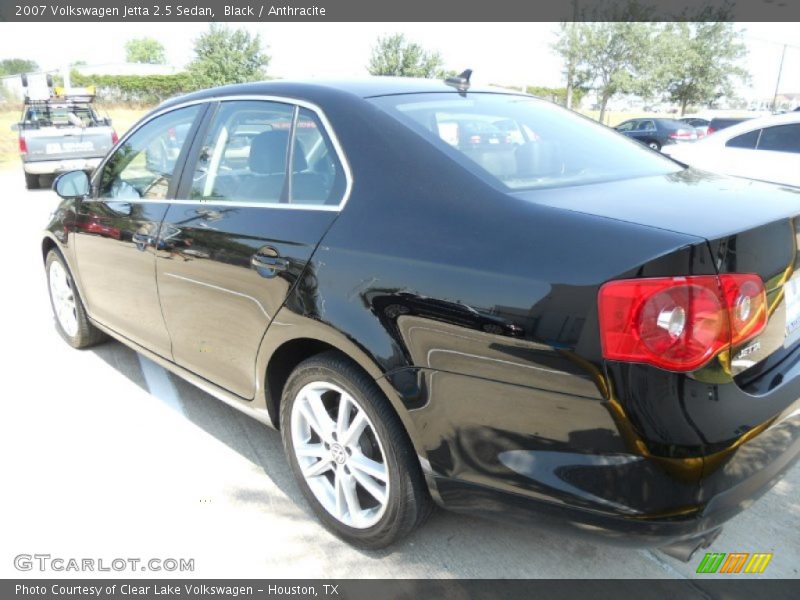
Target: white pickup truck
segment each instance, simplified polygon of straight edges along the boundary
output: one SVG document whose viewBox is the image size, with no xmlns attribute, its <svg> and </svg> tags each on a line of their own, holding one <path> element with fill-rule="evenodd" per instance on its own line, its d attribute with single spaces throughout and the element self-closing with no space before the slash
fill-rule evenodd
<svg viewBox="0 0 800 600">
<path fill-rule="evenodd" d="M 33 93 L 30 89 L 26 95 L 22 117 L 16 128 L 19 136 L 19 148 L 28 189 L 39 188 L 40 176 L 52 176 L 62 172 L 77 170 L 92 171 L 118 140 L 109 118 L 99 116 L 94 105 L 94 92 L 93 88 L 71 89 L 67 90 L 48 85 L 45 93 Z"/>
</svg>

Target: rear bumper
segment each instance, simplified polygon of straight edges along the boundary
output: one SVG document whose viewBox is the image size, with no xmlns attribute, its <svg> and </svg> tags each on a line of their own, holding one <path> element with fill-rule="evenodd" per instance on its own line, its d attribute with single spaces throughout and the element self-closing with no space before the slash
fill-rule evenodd
<svg viewBox="0 0 800 600">
<path fill-rule="evenodd" d="M 94 157 L 90 158 L 83 158 L 56 160 L 51 160 L 23 162 L 24 171 L 29 174 L 36 175 L 44 175 L 61 173 L 76 170 L 93 171 L 100 163 L 103 157 Z"/>
<path fill-rule="evenodd" d="M 759 435 L 730 451 L 721 453 L 705 463 L 702 479 L 698 482 L 699 500 L 696 504 L 680 507 L 683 484 L 676 482 L 675 490 L 676 508 L 672 511 L 604 512 L 569 502 L 565 497 L 546 499 L 532 497 L 521 488 L 518 493 L 508 490 L 500 490 L 471 482 L 436 477 L 436 487 L 442 503 L 446 508 L 516 523 L 525 522 L 550 529 L 570 529 L 572 533 L 599 535 L 614 543 L 633 546 L 662 546 L 696 538 L 712 533 L 772 488 L 800 456 L 800 399 L 778 417 Z M 632 491 L 652 485 L 652 464 L 646 459 L 638 472 L 629 470 L 614 485 Z M 658 485 L 660 494 L 668 493 L 662 480 Z"/>
</svg>

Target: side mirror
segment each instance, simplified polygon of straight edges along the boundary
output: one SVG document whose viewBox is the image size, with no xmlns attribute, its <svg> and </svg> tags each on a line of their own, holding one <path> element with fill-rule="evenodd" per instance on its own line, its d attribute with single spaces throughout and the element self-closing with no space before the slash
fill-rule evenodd
<svg viewBox="0 0 800 600">
<path fill-rule="evenodd" d="M 105 127 L 106 126 L 111 126 L 112 124 L 112 120 L 110 117 L 106 117 L 103 119 Z"/>
<path fill-rule="evenodd" d="M 10 128 L 12 132 L 16 132 L 20 130 L 21 128 L 21 127 L 19 123 L 15 123 L 11 125 Z"/>
<path fill-rule="evenodd" d="M 83 171 L 71 171 L 62 174 L 55 179 L 53 186 L 54 191 L 62 198 L 69 199 L 83 198 L 88 196 L 90 192 L 90 183 L 88 175 Z"/>
</svg>

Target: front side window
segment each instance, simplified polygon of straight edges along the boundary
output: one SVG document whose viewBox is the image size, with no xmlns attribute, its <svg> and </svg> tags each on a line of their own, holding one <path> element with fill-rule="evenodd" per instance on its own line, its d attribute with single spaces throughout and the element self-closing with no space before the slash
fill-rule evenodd
<svg viewBox="0 0 800 600">
<path fill-rule="evenodd" d="M 617 130 L 622 132 L 631 131 L 636 127 L 637 121 L 627 121 L 615 127 Z"/>
<path fill-rule="evenodd" d="M 201 149 L 195 169 L 189 199 L 209 201 L 242 201 L 266 203 L 337 204 L 341 198 L 345 183 L 342 167 L 320 120 L 313 111 L 288 104 L 269 101 L 231 101 L 222 103 Z"/>
<path fill-rule="evenodd" d="M 137 199 L 160 200 L 166 198 L 173 177 L 175 166 L 186 141 L 187 135 L 200 109 L 198 105 L 173 111 L 151 120 L 140 128 L 124 142 L 120 146 L 105 164 L 99 181 L 99 194 L 101 198 L 118 199 Z"/>
<path fill-rule="evenodd" d="M 764 129 L 758 143 L 758 149 L 782 152 L 796 153 L 800 153 L 800 123 L 769 127 Z"/>
<path fill-rule="evenodd" d="M 681 170 L 675 163 L 642 147 L 611 129 L 548 102 L 524 96 L 487 93 L 422 93 L 372 98 L 373 102 L 467 168 L 488 176 L 489 180 L 511 190 L 574 185 L 671 173 Z"/>
</svg>

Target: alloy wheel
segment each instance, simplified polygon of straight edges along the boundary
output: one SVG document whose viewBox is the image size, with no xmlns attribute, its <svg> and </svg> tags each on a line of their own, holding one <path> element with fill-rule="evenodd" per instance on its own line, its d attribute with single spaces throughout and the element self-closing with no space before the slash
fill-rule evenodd
<svg viewBox="0 0 800 600">
<path fill-rule="evenodd" d="M 307 384 L 298 393 L 293 403 L 291 414 L 292 444 L 296 459 L 306 483 L 319 503 L 336 519 L 347 526 L 359 529 L 366 529 L 376 524 L 384 514 L 389 500 L 390 484 L 383 447 L 374 427 L 366 413 L 353 396 L 337 386 L 327 382 L 318 381 Z"/>
<path fill-rule="evenodd" d="M 73 337 L 77 334 L 79 325 L 77 311 L 76 298 L 65 269 L 57 259 L 50 264 L 49 273 L 49 283 L 50 293 L 54 310 L 59 323 L 64 331 L 68 336 Z"/>
</svg>

